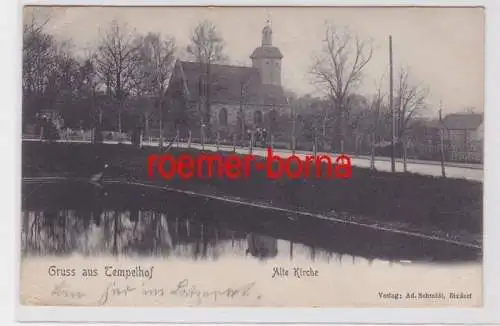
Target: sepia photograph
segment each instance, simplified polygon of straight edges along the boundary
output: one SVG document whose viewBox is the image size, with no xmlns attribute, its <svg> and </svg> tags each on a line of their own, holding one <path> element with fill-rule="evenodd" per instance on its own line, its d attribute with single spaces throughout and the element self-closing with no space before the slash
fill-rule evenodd
<svg viewBox="0 0 500 326">
<path fill-rule="evenodd" d="M 24 6 L 22 15 L 22 128 L 20 240 L 20 304 L 24 306 L 123 307 L 229 307 L 418 308 L 441 307 L 468 308 L 483 306 L 483 205 L 485 13 L 482 7 L 342 7 Z"/>
</svg>

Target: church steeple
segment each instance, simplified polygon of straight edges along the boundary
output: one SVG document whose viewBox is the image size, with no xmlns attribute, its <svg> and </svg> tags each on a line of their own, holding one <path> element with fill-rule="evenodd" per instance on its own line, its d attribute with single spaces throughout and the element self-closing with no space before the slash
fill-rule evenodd
<svg viewBox="0 0 500 326">
<path fill-rule="evenodd" d="M 281 85 L 281 61 L 283 56 L 279 49 L 272 45 L 272 30 L 270 25 L 270 21 L 268 18 L 266 26 L 262 30 L 262 45 L 256 48 L 253 52 L 250 57 L 252 60 L 252 66 L 258 68 L 262 84 L 267 85 Z"/>
<path fill-rule="evenodd" d="M 272 30 L 270 24 L 270 20 L 267 20 L 266 25 L 263 29 L 262 32 L 262 46 L 272 46 Z"/>
</svg>

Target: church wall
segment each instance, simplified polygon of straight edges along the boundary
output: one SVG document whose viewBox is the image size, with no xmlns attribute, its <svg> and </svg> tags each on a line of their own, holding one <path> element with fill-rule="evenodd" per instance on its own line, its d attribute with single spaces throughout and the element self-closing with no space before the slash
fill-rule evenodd
<svg viewBox="0 0 500 326">
<path fill-rule="evenodd" d="M 254 124 L 254 118 L 257 111 L 261 111 L 264 118 L 268 114 L 274 109 L 278 115 L 290 115 L 290 108 L 286 106 L 272 106 L 274 107 L 266 106 L 252 105 L 248 105 L 244 107 L 245 119 L 246 124 L 253 126 Z M 222 104 L 218 103 L 211 105 L 211 117 L 213 125 L 220 125 L 219 120 L 220 116 L 219 115 L 221 110 L 224 108 L 227 110 L 227 125 L 235 125 L 238 119 L 240 110 L 240 105 L 228 104 Z"/>
<path fill-rule="evenodd" d="M 236 123 L 240 109 L 240 105 L 228 104 L 222 104 L 218 103 L 211 105 L 211 122 L 213 127 L 214 125 L 214 130 L 218 130 L 224 134 L 228 135 L 232 135 L 237 130 Z M 224 108 L 227 113 L 227 122 L 225 125 L 221 119 L 220 113 Z"/>
<path fill-rule="evenodd" d="M 290 116 L 290 108 L 287 106 L 276 106 L 272 107 L 255 105 L 247 105 L 244 109 L 246 129 L 265 128 L 269 130 L 274 129 L 274 133 L 285 133 L 288 128 L 288 125 L 282 123 L 289 120 Z M 219 104 L 211 104 L 211 120 L 214 131 L 218 130 L 223 138 L 231 138 L 233 134 L 241 134 L 241 126 L 239 122 L 239 118 L 240 106 L 232 104 Z M 224 124 L 223 117 L 220 113 L 224 108 L 227 113 L 227 124 Z M 275 110 L 274 117 L 274 121 L 272 118 L 272 111 Z M 260 114 L 256 112 L 260 110 Z"/>
</svg>

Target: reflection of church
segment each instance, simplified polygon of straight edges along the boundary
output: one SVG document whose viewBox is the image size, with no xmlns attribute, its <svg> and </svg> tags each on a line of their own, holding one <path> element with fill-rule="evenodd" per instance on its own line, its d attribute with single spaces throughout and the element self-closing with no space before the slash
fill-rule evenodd
<svg viewBox="0 0 500 326">
<path fill-rule="evenodd" d="M 282 54 L 278 48 L 272 45 L 272 30 L 268 23 L 262 30 L 262 44 L 254 50 L 250 57 L 252 61 L 252 66 L 241 66 L 210 64 L 209 69 L 209 93 L 206 97 L 210 102 L 211 121 L 212 130 L 217 130 L 226 135 L 240 132 L 242 127 L 241 119 L 244 115 L 244 129 L 265 128 L 274 133 L 278 131 L 280 118 L 286 116 L 290 117 L 290 112 L 285 94 L 281 84 Z M 170 107 L 191 109 L 191 112 L 198 112 L 198 105 L 205 99 L 200 94 L 200 84 L 206 74 L 207 67 L 196 62 L 177 61 L 169 88 Z M 194 122 L 200 122 L 199 116 Z"/>
</svg>

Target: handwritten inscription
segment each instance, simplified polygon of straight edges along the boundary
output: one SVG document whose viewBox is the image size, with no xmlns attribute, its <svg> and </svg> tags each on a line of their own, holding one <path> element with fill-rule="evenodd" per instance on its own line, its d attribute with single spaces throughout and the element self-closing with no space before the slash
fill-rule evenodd
<svg viewBox="0 0 500 326">
<path fill-rule="evenodd" d="M 216 302 L 221 299 L 234 300 L 239 298 L 252 297 L 257 299 L 261 299 L 260 295 L 252 293 L 256 283 L 252 282 L 239 286 L 220 289 L 203 289 L 199 286 L 191 283 L 187 278 L 178 282 L 174 286 L 162 288 L 163 287 L 149 287 L 145 281 L 138 287 L 133 287 L 129 285 L 123 285 L 116 282 L 108 283 L 100 293 L 96 296 L 97 300 L 93 300 L 89 303 L 101 306 L 110 305 L 114 299 L 134 296 L 151 297 L 183 297 L 190 300 L 194 300 L 194 304 L 198 305 L 207 302 Z M 75 300 L 88 300 L 89 295 L 82 290 L 73 289 L 65 280 L 53 286 L 51 296 Z"/>
<path fill-rule="evenodd" d="M 53 288 L 51 292 L 51 296 L 68 298 L 71 299 L 81 299 L 83 298 L 87 295 L 81 291 L 73 290 L 66 282 L 62 281 L 64 282 L 57 283 Z"/>
<path fill-rule="evenodd" d="M 117 286 L 115 282 L 113 282 L 109 284 L 101 295 L 98 301 L 98 305 L 103 305 L 107 304 L 112 297 L 118 297 L 122 296 L 125 297 L 136 290 L 136 288 L 131 287 L 127 285 L 125 286 Z"/>
<path fill-rule="evenodd" d="M 199 305 L 205 303 L 212 303 L 224 300 L 261 299 L 261 295 L 256 292 L 255 288 L 256 282 L 241 283 L 233 286 L 218 288 L 207 288 L 186 278 L 172 281 L 168 277 L 168 284 L 152 282 L 155 267 L 151 265 L 115 266 L 110 264 L 97 268 L 93 266 L 85 266 L 77 268 L 63 265 L 59 266 L 55 265 L 48 266 L 47 273 L 50 279 L 57 279 L 56 284 L 50 290 L 51 296 L 74 302 L 76 300 L 85 305 L 93 305 L 102 306 L 121 303 L 125 300 L 129 302 L 149 298 L 156 301 L 164 299 L 181 298 L 187 304 Z M 104 284 L 100 282 L 93 283 L 90 279 L 96 279 L 105 280 Z M 82 278 L 88 280 L 83 286 L 80 282 Z"/>
<path fill-rule="evenodd" d="M 194 298 L 198 304 L 202 302 L 202 300 L 209 300 L 215 302 L 220 298 L 226 298 L 233 299 L 239 297 L 248 297 L 250 294 L 250 292 L 255 285 L 255 282 L 253 282 L 240 286 L 233 288 L 228 288 L 221 290 L 205 290 L 199 289 L 197 285 L 190 284 L 188 279 L 184 279 L 178 283 L 176 288 L 169 293 L 173 295 L 190 298 Z M 256 297 L 260 300 L 260 295 Z"/>
</svg>

